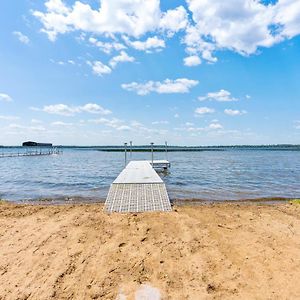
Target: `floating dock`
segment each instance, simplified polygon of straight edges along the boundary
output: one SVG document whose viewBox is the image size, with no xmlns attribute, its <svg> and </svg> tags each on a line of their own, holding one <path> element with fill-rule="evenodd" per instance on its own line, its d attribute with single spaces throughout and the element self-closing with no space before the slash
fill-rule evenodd
<svg viewBox="0 0 300 300">
<path fill-rule="evenodd" d="M 159 176 L 154 169 L 154 166 L 166 168 L 170 166 L 169 161 L 131 161 L 119 175 L 112 184 L 109 191 L 105 204 L 105 210 L 108 212 L 134 212 L 157 211 L 171 211 L 171 205 L 164 182 Z"/>
</svg>

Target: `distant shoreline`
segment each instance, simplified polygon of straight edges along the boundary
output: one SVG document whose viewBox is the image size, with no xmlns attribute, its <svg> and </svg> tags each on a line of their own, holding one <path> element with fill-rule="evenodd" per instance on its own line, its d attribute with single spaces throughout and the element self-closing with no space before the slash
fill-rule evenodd
<svg viewBox="0 0 300 300">
<path fill-rule="evenodd" d="M 153 152 L 165 152 L 166 150 L 169 152 L 187 152 L 210 151 L 219 151 L 242 150 L 256 150 L 279 151 L 300 151 L 300 145 L 286 144 L 280 144 L 276 145 L 232 145 L 222 146 L 224 145 L 216 146 L 182 146 L 170 145 L 166 147 L 165 145 L 153 145 Z M 125 152 L 125 145 L 115 146 L 110 145 L 100 146 L 71 146 L 59 145 L 55 145 L 52 147 L 64 149 L 83 150 L 97 151 L 112 152 Z M 126 150 L 134 152 L 148 152 L 152 151 L 151 146 L 149 145 L 135 145 L 131 147 L 127 145 Z M 27 149 L 27 147 L 19 146 L 0 146 L 0 148 L 5 149 Z M 29 148 L 35 148 L 34 146 Z"/>
</svg>

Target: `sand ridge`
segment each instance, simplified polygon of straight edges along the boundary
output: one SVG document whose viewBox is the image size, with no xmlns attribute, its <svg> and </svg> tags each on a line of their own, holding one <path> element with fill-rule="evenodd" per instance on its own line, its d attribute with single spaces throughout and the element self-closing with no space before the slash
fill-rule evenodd
<svg viewBox="0 0 300 300">
<path fill-rule="evenodd" d="M 300 277 L 300 206 L 287 204 L 269 205 L 249 204 L 215 204 L 195 206 L 175 206 L 171 213 L 111 214 L 105 214 L 102 204 L 41 206 L 21 205 L 2 203 L 0 209 L 0 299 L 142 299 L 143 292 L 148 291 L 154 300 L 158 295 L 162 299 L 300 299 L 300 287 L 296 280 Z"/>
</svg>

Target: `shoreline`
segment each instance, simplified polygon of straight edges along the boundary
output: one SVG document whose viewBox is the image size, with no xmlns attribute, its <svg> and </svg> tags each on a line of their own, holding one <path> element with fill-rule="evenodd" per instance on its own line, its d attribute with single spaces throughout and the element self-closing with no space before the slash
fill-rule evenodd
<svg viewBox="0 0 300 300">
<path fill-rule="evenodd" d="M 300 287 L 294 280 L 300 276 L 300 204 L 281 204 L 277 205 L 261 204 L 216 203 L 208 205 L 174 205 L 172 211 L 167 213 L 155 212 L 142 213 L 106 214 L 103 210 L 103 204 L 37 205 L 23 205 L 0 202 L 0 299 L 126 299 L 133 299 L 136 294 L 161 296 L 153 299 L 294 299 L 300 298 Z"/>
<path fill-rule="evenodd" d="M 227 200 L 211 200 L 195 198 L 177 199 L 170 199 L 171 205 L 174 206 L 196 205 L 219 204 L 280 204 L 284 204 L 294 200 L 300 199 L 300 198 L 269 197 L 263 197 L 261 198 L 248 198 L 236 200 L 229 199 Z M 85 204 L 89 205 L 98 204 L 104 204 L 106 199 L 102 198 L 83 197 L 79 196 L 74 197 L 40 198 L 35 199 L 15 200 L 0 199 L 0 203 L 5 203 L 19 205 L 76 205 Z"/>
</svg>

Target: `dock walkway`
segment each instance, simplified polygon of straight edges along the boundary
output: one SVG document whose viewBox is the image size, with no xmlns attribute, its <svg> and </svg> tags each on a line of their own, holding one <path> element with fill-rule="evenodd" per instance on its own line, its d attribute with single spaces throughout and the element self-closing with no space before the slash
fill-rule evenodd
<svg viewBox="0 0 300 300">
<path fill-rule="evenodd" d="M 156 211 L 170 211 L 171 207 L 165 184 L 153 168 L 150 161 L 131 161 L 113 182 L 110 188 L 105 204 L 106 211 L 111 212 L 133 212 Z M 155 161 L 153 161 L 154 166 Z"/>
</svg>

